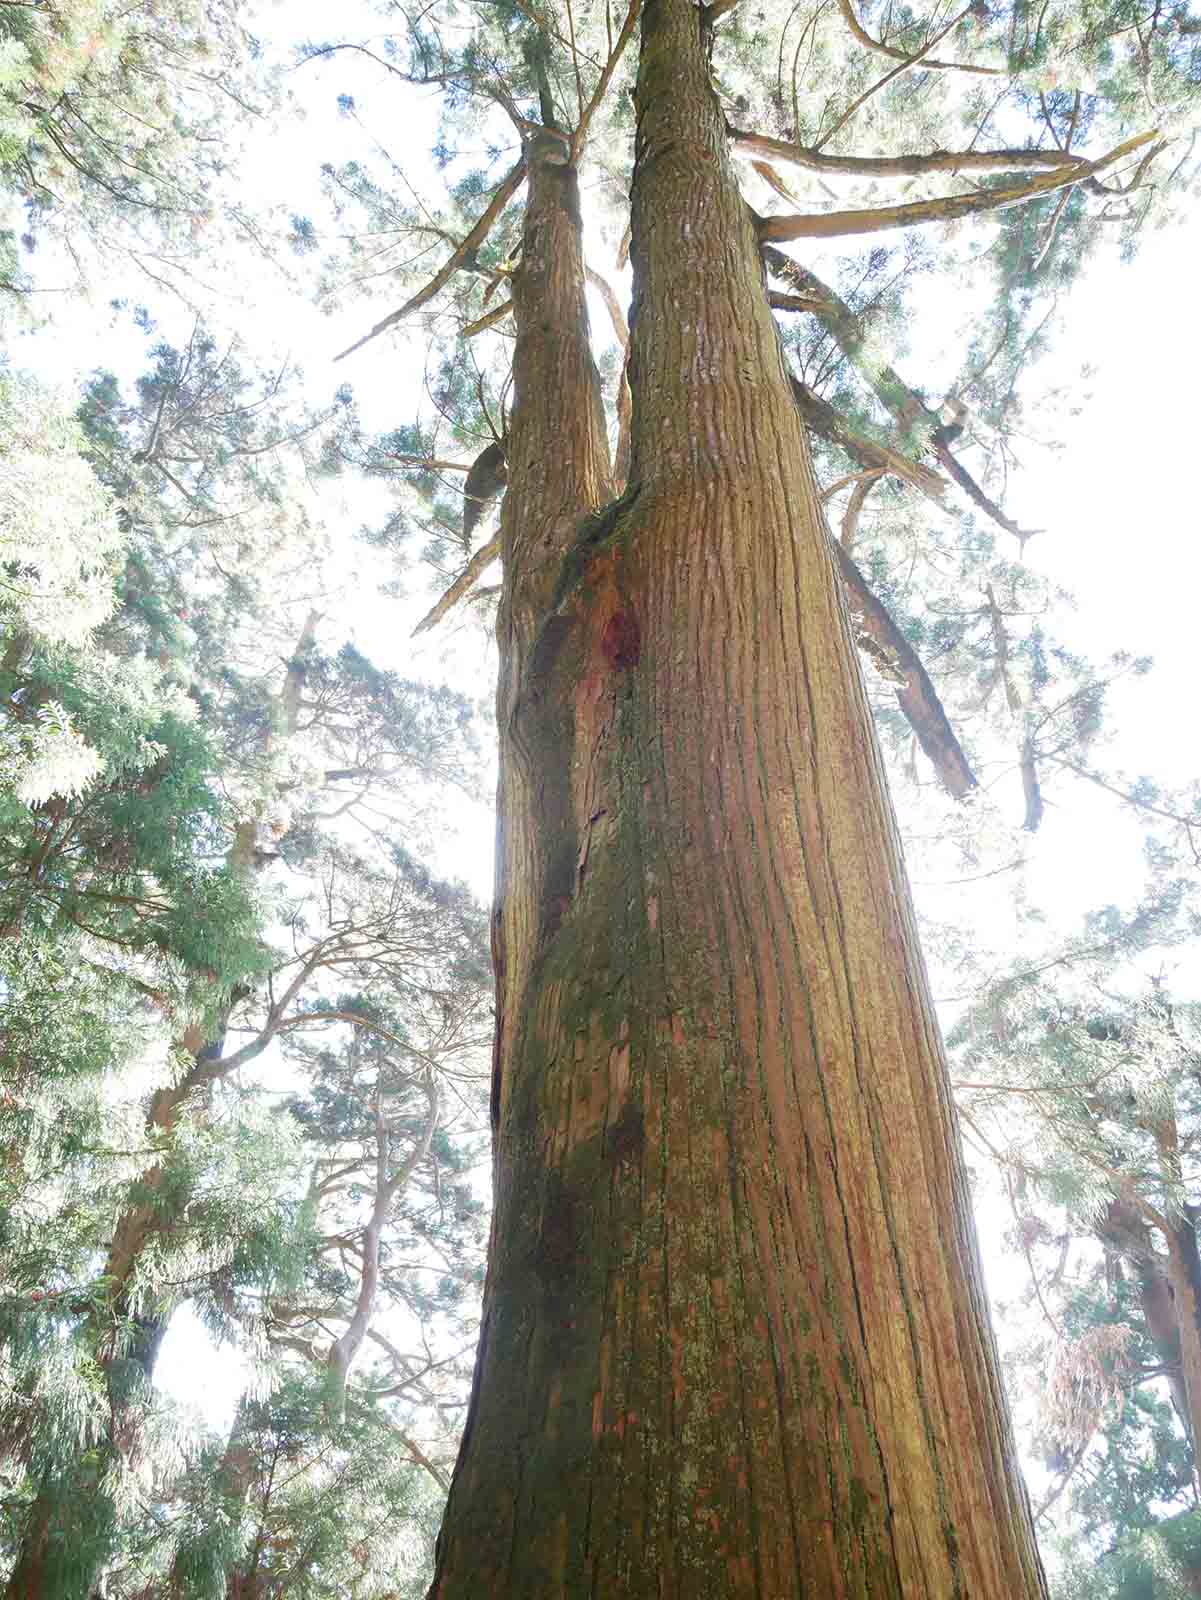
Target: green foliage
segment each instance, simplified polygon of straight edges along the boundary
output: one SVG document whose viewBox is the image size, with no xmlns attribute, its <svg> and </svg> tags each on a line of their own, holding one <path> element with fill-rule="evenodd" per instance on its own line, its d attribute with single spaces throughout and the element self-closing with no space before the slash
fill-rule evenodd
<svg viewBox="0 0 1201 1600">
<path fill-rule="evenodd" d="M 194 290 L 193 273 L 201 251 L 225 249 L 249 222 L 230 177 L 245 131 L 268 117 L 275 92 L 271 75 L 243 25 L 238 0 L 173 0 L 169 7 L 145 0 L 119 5 L 110 0 L 66 0 L 60 4 L 6 4 L 0 11 L 0 178 L 11 218 L 3 270 L 6 309 L 38 287 L 40 258 L 48 254 L 60 272 L 74 267 L 84 281 L 119 257 L 125 272 L 137 272 L 159 287 L 170 280 L 178 293 Z M 16 206 L 22 207 L 18 251 Z"/>
<path fill-rule="evenodd" d="M 0 795 L 0 1181 L 5 1202 L 0 1290 L 0 1426 L 10 1509 L 0 1554 L 15 1570 L 46 1532 L 53 1593 L 82 1597 L 103 1566 L 113 1593 L 144 1593 L 148 1573 L 220 1594 L 252 1545 L 250 1512 L 196 1522 L 178 1547 L 143 1510 L 147 1471 L 171 1504 L 196 1505 L 213 1445 L 153 1387 L 162 1340 L 181 1307 L 274 1385 L 328 1389 L 324 1374 L 280 1353 L 281 1308 L 304 1303 L 331 1226 L 312 1176 L 315 1137 L 257 1081 L 238 1083 L 234 1069 L 286 1040 L 293 1086 L 309 1059 L 301 1038 L 331 1033 L 322 1060 L 372 1033 L 371 1061 L 471 1061 L 487 977 L 482 913 L 461 887 L 445 883 L 420 860 L 440 784 L 475 792 L 477 757 L 472 707 L 460 696 L 377 667 L 357 648 L 320 649 L 311 601 L 299 624 L 289 582 L 311 591 L 323 548 L 298 489 L 348 415 L 344 397 L 323 412 L 289 411 L 285 375 L 257 373 L 198 329 L 183 352 L 161 344 L 132 401 L 110 375 L 91 381 L 79 417 L 46 437 L 103 512 L 103 543 L 71 596 L 60 581 L 53 634 L 28 615 L 1 614 L 0 725 L 35 756 L 57 731 L 88 753 L 89 767 L 34 794 L 9 785 Z M 328 1530 L 299 1592 L 331 1595 L 363 1562 L 334 1556 L 371 1508 L 403 1517 L 385 1571 L 415 1586 L 412 1518 L 427 1529 L 438 1492 L 418 1487 L 411 1455 L 385 1461 L 397 1407 L 418 1404 L 403 1372 L 384 1402 L 353 1378 L 332 1444 L 323 1410 L 313 1417 L 287 1517 Z M 450 1312 L 469 1331 L 482 1237 L 480 1208 L 464 1194 L 407 1244 L 442 1249 L 444 1285 L 417 1295 L 423 1317 Z M 449 1115 L 417 1183 L 440 1191 L 467 1158 Z M 423 1124 L 397 1082 L 392 1134 L 398 1161 Z M 15 540 L 30 494 L 10 498 Z M 348 1430 L 379 1414 L 363 1450 Z M 439 1381 L 462 1383 L 463 1354 Z M 381 1316 L 399 1282 L 389 1268 Z M 379 818 L 399 818 L 385 840 Z M 362 1227 L 352 1208 L 338 1225 Z"/>
</svg>

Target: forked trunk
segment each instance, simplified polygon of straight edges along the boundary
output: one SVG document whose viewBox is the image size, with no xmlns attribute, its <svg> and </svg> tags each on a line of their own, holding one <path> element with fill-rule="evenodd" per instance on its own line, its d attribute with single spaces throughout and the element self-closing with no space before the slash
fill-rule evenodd
<svg viewBox="0 0 1201 1600">
<path fill-rule="evenodd" d="M 803 431 L 783 371 L 752 227 L 729 167 L 722 118 L 709 85 L 705 21 L 688 0 L 649 0 L 644 13 L 634 194 L 633 446 L 629 491 L 599 517 L 606 468 L 597 434 L 571 171 L 534 164 L 517 314 L 513 451 L 502 523 L 507 591 L 502 620 L 495 1217 L 476 1383 L 441 1538 L 431 1600 L 482 1597 L 770 1597 L 1025 1600 L 1044 1591 L 1002 1397 L 945 1071 L 858 666 L 826 541 Z"/>
</svg>

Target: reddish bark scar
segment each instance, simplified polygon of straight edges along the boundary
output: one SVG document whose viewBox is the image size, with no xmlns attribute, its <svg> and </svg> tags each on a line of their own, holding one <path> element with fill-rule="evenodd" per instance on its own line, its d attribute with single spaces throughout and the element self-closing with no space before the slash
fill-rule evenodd
<svg viewBox="0 0 1201 1600">
<path fill-rule="evenodd" d="M 640 657 L 641 639 L 639 623 L 634 613 L 628 610 L 619 610 L 614 613 L 605 624 L 601 639 L 601 651 L 612 670 L 623 670 L 636 665 Z"/>
</svg>

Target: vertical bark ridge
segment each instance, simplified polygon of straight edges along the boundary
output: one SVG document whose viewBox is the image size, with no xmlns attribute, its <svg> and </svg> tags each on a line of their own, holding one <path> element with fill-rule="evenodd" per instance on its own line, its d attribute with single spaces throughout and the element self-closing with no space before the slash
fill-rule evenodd
<svg viewBox="0 0 1201 1600">
<path fill-rule="evenodd" d="M 757 283 L 752 230 L 727 166 L 694 12 L 680 0 L 653 0 L 645 16 L 632 255 L 635 266 L 635 477 L 644 490 L 631 549 L 679 578 L 647 640 L 675 639 L 670 664 L 645 665 L 653 726 L 681 730 L 658 797 L 665 819 L 692 801 L 714 860 L 745 850 L 744 870 L 709 907 L 747 931 L 739 955 L 754 972 L 753 986 L 736 974 L 733 1014 L 749 1060 L 760 1065 L 750 1146 L 779 1152 L 779 1185 L 815 1202 L 814 1233 L 834 1310 L 825 1336 L 837 1350 L 839 1431 L 857 1459 L 834 1523 L 852 1526 L 855 1495 L 879 1496 L 877 1552 L 861 1533 L 863 1578 L 905 1594 L 969 1592 L 1037 1592 L 1037 1569 L 1012 1468 L 947 1090 L 870 726 L 823 536 L 818 502 L 801 432 L 789 414 L 771 318 Z M 960 1462 L 965 1419 L 995 1502 L 988 1518 Z M 758 1257 L 746 1280 L 762 1275 L 769 1229 L 760 1195 L 749 1196 Z M 926 1219 L 906 1199 L 894 1152 L 906 1152 L 912 1189 L 931 1198 Z M 724 670 L 679 673 L 678 664 L 698 660 L 710 638 Z M 789 1167 L 798 1121 L 815 1171 Z M 928 1223 L 944 1217 L 954 1230 L 945 1250 Z M 709 779 L 695 780 L 697 749 L 708 753 Z M 718 949 L 720 930 L 710 918 L 707 943 Z M 698 594 L 695 563 L 710 569 Z M 1003 1541 L 989 1535 L 1002 1510 Z"/>
<path fill-rule="evenodd" d="M 514 285 L 514 404 L 508 439 L 508 485 L 499 532 L 506 579 L 498 621 L 500 766 L 493 952 L 497 978 L 497 1024 L 493 1077 L 493 1121 L 498 1129 L 507 1119 L 516 1076 L 511 1065 L 523 1035 L 547 1001 L 532 985 L 530 974 L 573 894 L 579 840 L 572 809 L 572 708 L 548 695 L 539 680 L 535 646 L 553 649 L 553 601 L 565 559 L 576 542 L 581 522 L 612 495 L 606 424 L 588 325 L 577 172 L 561 160 L 560 140 L 535 138 L 527 154 L 529 178 L 521 263 Z M 451 1489 L 451 1504 L 465 1507 L 469 1533 L 461 1537 L 449 1516 L 439 1543 L 439 1574 L 430 1593 L 452 1592 L 445 1586 L 461 1580 L 476 1594 L 522 1557 L 523 1451 L 520 1428 L 511 1436 L 504 1472 L 482 1505 L 480 1476 L 493 1465 L 487 1416 L 480 1423 L 481 1397 L 495 1352 L 498 1298 L 508 1303 L 507 1285 L 496 1267 L 505 1206 L 497 1204 L 477 1371 L 464 1439 Z M 527 1373 L 527 1350 L 505 1347 L 507 1402 L 528 1407 L 531 1418 L 542 1419 L 555 1397 Z M 522 1204 L 551 1213 L 557 1200 L 549 1162 L 522 1188 Z M 496 1191 L 507 1189 L 503 1137 L 496 1149 Z M 484 1542 L 477 1524 L 486 1515 L 490 1536 Z"/>
<path fill-rule="evenodd" d="M 633 209 L 632 455 L 629 491 L 582 533 L 554 584 L 506 568 L 524 618 L 523 659 L 502 667 L 501 714 L 513 757 L 502 773 L 501 914 L 505 939 L 494 1231 L 473 1406 L 443 1529 L 432 1596 L 580 1597 L 1027 1600 L 1044 1592 L 999 1384 L 947 1083 L 855 651 L 758 264 L 757 242 L 729 164 L 721 116 L 710 88 L 704 19 L 688 0 L 649 0 L 644 10 Z M 510 549 L 542 548 L 514 521 Z M 516 470 L 505 515 L 523 515 Z"/>
</svg>

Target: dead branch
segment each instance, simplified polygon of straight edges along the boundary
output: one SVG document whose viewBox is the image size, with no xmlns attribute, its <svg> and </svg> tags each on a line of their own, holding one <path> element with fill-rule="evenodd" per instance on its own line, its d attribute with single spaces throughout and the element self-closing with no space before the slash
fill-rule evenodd
<svg viewBox="0 0 1201 1600">
<path fill-rule="evenodd" d="M 789 216 L 759 217 L 757 225 L 761 240 L 780 241 L 817 237 L 838 237 L 955 220 L 969 215 L 984 214 L 1022 204 L 1089 178 L 1159 136 L 1156 129 L 1130 139 L 1094 162 L 1071 162 L 1047 174 L 1020 183 L 891 206 Z"/>
<path fill-rule="evenodd" d="M 867 499 L 879 476 L 880 472 L 872 472 L 859 475 L 843 515 L 840 531 L 840 544 L 849 556 L 853 549 L 858 529 L 858 522 Z"/>
<path fill-rule="evenodd" d="M 498 186 L 484 212 L 433 278 L 403 305 L 374 326 L 365 336 L 339 354 L 335 359 L 339 361 L 354 353 L 430 301 L 445 285 L 486 239 L 497 219 L 525 178 L 526 168 L 524 154 Z"/>
<path fill-rule="evenodd" d="M 856 39 L 867 48 L 909 65 L 912 60 L 905 52 L 871 36 L 862 25 L 854 9 L 853 0 L 838 0 L 839 9 L 848 27 Z M 922 62 L 923 69 L 938 70 L 953 70 L 982 75 L 1004 75 L 1004 69 L 1000 68 L 953 62 L 945 62 L 925 57 Z"/>
<path fill-rule="evenodd" d="M 905 431 L 918 427 L 927 429 L 932 449 L 943 468 L 971 500 L 993 520 L 1019 540 L 1021 546 L 1039 530 L 1023 530 L 992 500 L 950 450 L 947 434 L 939 418 L 891 366 L 880 367 L 860 360 L 865 337 L 861 320 L 837 294 L 812 273 L 783 252 L 769 245 L 762 249 L 768 271 L 801 289 L 803 297 L 815 300 L 814 313 Z M 815 421 L 810 424 L 825 437 L 833 437 Z M 937 474 L 931 474 L 941 491 L 946 486 Z M 869 464 L 861 454 L 850 453 L 865 466 Z M 838 415 L 827 406 L 832 418 Z"/>
<path fill-rule="evenodd" d="M 618 430 L 614 459 L 614 472 L 616 479 L 623 483 L 628 473 L 630 446 L 630 426 L 632 414 L 632 395 L 628 378 L 629 352 L 629 332 L 627 320 L 612 288 L 603 276 L 587 265 L 585 269 L 588 282 L 597 290 L 605 304 L 617 340 L 625 355 L 619 382 L 616 403 Z"/>
<path fill-rule="evenodd" d="M 500 538 L 498 534 L 474 554 L 461 573 L 413 630 L 412 638 L 431 629 L 469 592 L 480 575 L 500 554 Z"/>
<path fill-rule="evenodd" d="M 478 334 L 494 326 L 504 319 L 512 310 L 512 301 L 508 300 L 462 328 L 461 336 L 466 339 L 474 337 Z"/>
<path fill-rule="evenodd" d="M 831 548 L 845 588 L 857 641 L 893 682 L 899 706 L 945 790 L 959 800 L 979 785 L 921 660 L 873 591 L 845 548 L 832 539 Z"/>
<path fill-rule="evenodd" d="M 796 378 L 789 376 L 794 399 L 807 426 L 815 433 L 840 447 L 865 470 L 875 470 L 895 476 L 919 490 L 925 496 L 941 506 L 946 484 L 937 473 L 904 455 L 853 430 L 832 406 Z"/>
</svg>

